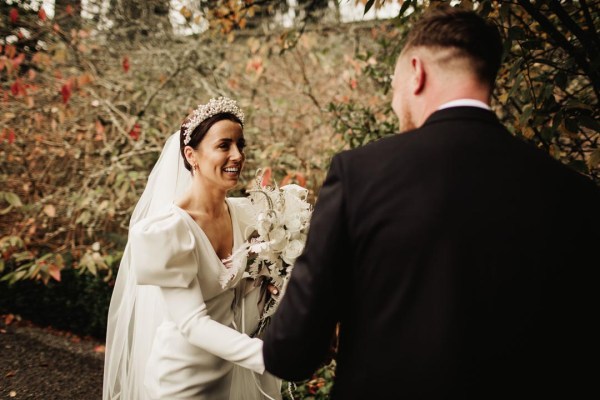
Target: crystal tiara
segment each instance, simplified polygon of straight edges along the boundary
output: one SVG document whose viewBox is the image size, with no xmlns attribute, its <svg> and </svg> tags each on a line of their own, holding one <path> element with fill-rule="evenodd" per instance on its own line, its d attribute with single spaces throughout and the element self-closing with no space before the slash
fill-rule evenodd
<svg viewBox="0 0 600 400">
<path fill-rule="evenodd" d="M 192 115 L 188 122 L 187 122 L 181 126 L 185 128 L 184 139 L 184 144 L 187 145 L 190 141 L 192 132 L 205 120 L 215 115 L 223 113 L 230 113 L 237 117 L 243 125 L 244 121 L 244 113 L 237 105 L 236 101 L 225 97 L 220 97 L 218 98 L 211 98 L 207 104 L 198 106 L 192 113 Z"/>
</svg>

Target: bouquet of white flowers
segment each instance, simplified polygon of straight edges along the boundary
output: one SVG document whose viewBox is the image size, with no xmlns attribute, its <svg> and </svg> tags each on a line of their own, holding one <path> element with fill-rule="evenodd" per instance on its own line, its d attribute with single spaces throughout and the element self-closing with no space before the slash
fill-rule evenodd
<svg viewBox="0 0 600 400">
<path fill-rule="evenodd" d="M 306 241 L 312 209 L 311 205 L 307 202 L 308 190 L 296 184 L 290 184 L 280 187 L 262 187 L 262 173 L 259 169 L 253 189 L 249 190 L 251 213 L 254 217 L 246 233 L 248 240 L 229 257 L 224 262 L 232 266 L 235 271 L 246 259 L 246 270 L 252 278 L 256 279 L 264 275 L 278 290 L 279 294 L 268 299 L 264 308 L 259 325 L 258 332 L 262 331 L 269 318 L 276 310 L 280 301 L 284 294 L 295 260 L 302 252 Z"/>
</svg>

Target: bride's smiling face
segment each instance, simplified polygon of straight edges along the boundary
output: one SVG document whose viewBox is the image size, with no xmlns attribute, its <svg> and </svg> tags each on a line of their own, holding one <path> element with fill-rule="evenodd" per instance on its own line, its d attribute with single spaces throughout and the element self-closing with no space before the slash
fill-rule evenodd
<svg viewBox="0 0 600 400">
<path fill-rule="evenodd" d="M 226 190 L 233 188 L 237 183 L 245 160 L 245 156 L 243 152 L 245 144 L 242 127 L 239 123 L 226 119 L 216 122 L 211 126 L 195 150 L 190 148 L 193 160 L 189 160 L 191 165 L 197 164 L 198 169 L 193 172 L 200 179 L 208 184 L 217 186 Z"/>
</svg>

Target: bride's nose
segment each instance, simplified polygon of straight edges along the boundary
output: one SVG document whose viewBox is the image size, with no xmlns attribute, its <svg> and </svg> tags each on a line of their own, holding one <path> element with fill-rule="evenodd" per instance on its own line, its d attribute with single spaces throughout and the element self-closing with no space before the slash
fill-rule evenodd
<svg viewBox="0 0 600 400">
<path fill-rule="evenodd" d="M 239 149 L 237 145 L 233 145 L 231 148 L 230 159 L 233 161 L 238 161 L 243 159 L 243 152 Z"/>
</svg>

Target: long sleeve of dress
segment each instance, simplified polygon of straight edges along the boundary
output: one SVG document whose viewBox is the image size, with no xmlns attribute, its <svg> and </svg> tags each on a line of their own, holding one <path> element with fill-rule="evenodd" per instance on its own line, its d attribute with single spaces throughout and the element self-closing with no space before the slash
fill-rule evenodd
<svg viewBox="0 0 600 400">
<path fill-rule="evenodd" d="M 181 333 L 190 343 L 219 357 L 262 374 L 264 370 L 262 355 L 262 341 L 243 334 L 214 320 L 209 316 L 198 278 L 198 263 L 195 255 L 196 247 L 195 237 L 187 225 L 177 213 L 169 213 L 140 221 L 131 229 L 130 236 L 133 263 L 138 284 L 159 286 L 169 316 Z"/>
<path fill-rule="evenodd" d="M 262 348 L 263 344 L 260 339 L 250 337 L 211 319 L 207 312 L 206 306 L 203 299 L 198 280 L 194 278 L 189 288 L 161 288 L 161 292 L 171 319 L 176 323 L 181 333 L 190 343 L 224 359 L 262 374 L 264 370 L 264 365 L 262 357 Z"/>
</svg>

